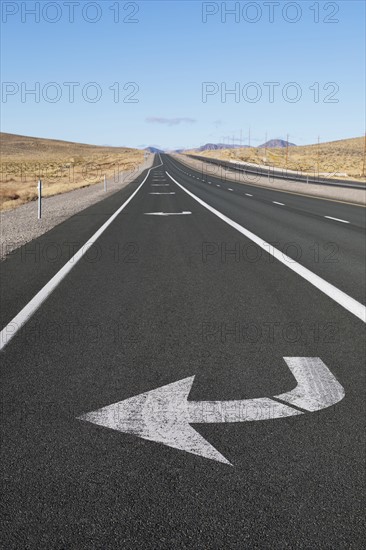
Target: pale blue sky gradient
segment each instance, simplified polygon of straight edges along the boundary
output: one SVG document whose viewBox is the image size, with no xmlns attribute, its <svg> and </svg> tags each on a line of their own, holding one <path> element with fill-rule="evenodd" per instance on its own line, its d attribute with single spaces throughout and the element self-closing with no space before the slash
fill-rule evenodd
<svg viewBox="0 0 366 550">
<path fill-rule="evenodd" d="M 219 9 L 218 13 L 208 17 L 206 24 L 202 20 L 203 3 L 199 1 L 162 1 L 120 2 L 120 22 L 113 22 L 116 0 L 99 2 L 87 9 L 89 20 L 99 13 L 100 20 L 93 23 L 84 20 L 82 10 L 88 2 L 80 0 L 75 7 L 74 22 L 69 22 L 69 9 L 65 2 L 58 1 L 59 11 L 50 5 L 44 17 L 41 11 L 48 2 L 40 2 L 40 22 L 35 22 L 34 16 L 21 13 L 21 2 L 3 2 L 2 43 L 2 72 L 3 90 L 13 90 L 15 95 L 2 96 L 2 131 L 21 134 L 90 143 L 140 147 L 152 144 L 165 148 L 189 147 L 233 138 L 247 143 L 248 129 L 251 128 L 251 145 L 258 145 L 268 138 L 287 138 L 298 145 L 317 142 L 318 134 L 323 141 L 360 136 L 365 132 L 365 5 L 363 1 L 317 2 L 298 1 L 302 14 L 299 22 L 289 23 L 281 13 L 287 1 L 275 7 L 274 21 L 269 23 L 269 9 L 264 2 L 255 2 L 263 12 L 257 23 L 245 21 L 241 12 L 239 22 L 229 15 L 226 23 L 221 22 L 220 3 L 211 2 L 208 9 Z M 226 83 L 228 89 L 239 83 L 240 92 L 248 82 L 256 82 L 263 94 L 258 103 L 250 103 L 241 96 L 238 104 L 231 94 L 224 103 L 218 93 L 202 101 L 202 82 Z M 30 94 L 22 101 L 20 88 L 32 88 L 37 81 L 43 86 L 54 81 L 62 92 L 58 102 L 47 102 L 40 94 L 39 103 Z M 285 101 L 282 96 L 283 85 L 295 81 L 302 90 L 302 97 L 296 104 Z M 96 82 L 103 95 L 97 103 L 90 103 L 83 98 L 81 90 L 88 82 Z M 136 82 L 140 89 L 134 97 L 139 102 L 127 103 L 122 100 L 134 88 L 122 89 L 127 82 Z M 338 103 L 324 103 L 324 99 L 333 89 L 322 90 L 327 82 L 335 82 L 340 89 L 334 96 Z M 269 102 L 266 82 L 278 82 L 273 103 Z M 69 91 L 63 82 L 77 82 L 74 104 L 69 101 Z M 121 88 L 120 101 L 114 102 L 114 92 L 108 88 L 118 81 Z M 314 102 L 314 92 L 308 88 L 316 82 L 320 84 L 320 102 Z M 311 6 L 319 4 L 319 23 L 315 23 Z M 324 23 L 326 17 L 338 19 L 339 23 Z M 289 7 L 288 17 L 292 18 L 297 14 Z M 236 2 L 226 2 L 227 9 L 233 8 Z M 26 2 L 28 8 L 34 8 L 36 2 Z M 7 17 L 4 7 L 7 11 L 20 10 Z M 44 19 L 56 19 L 61 14 L 60 20 L 52 23 Z M 248 11 L 248 18 L 254 19 L 254 11 Z M 129 17 L 139 22 L 122 22 Z M 249 2 L 239 2 L 241 10 Z M 140 10 L 133 16 L 135 3 Z M 57 90 L 49 88 L 49 96 Z"/>
</svg>

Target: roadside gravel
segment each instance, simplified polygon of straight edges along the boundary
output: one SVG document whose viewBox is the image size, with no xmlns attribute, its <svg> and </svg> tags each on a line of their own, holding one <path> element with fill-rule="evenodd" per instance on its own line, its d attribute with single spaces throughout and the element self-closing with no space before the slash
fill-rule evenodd
<svg viewBox="0 0 366 550">
<path fill-rule="evenodd" d="M 107 180 L 107 192 L 104 192 L 104 183 L 98 184 L 42 199 L 42 219 L 38 221 L 38 206 L 36 201 L 25 204 L 13 210 L 2 212 L 0 216 L 1 226 L 1 236 L 0 259 L 4 259 L 7 254 L 45 233 L 68 218 L 103 199 L 122 189 L 140 175 L 142 171 L 152 166 L 154 155 L 151 156 L 136 170 L 121 173 L 118 183 L 111 179 Z"/>
</svg>

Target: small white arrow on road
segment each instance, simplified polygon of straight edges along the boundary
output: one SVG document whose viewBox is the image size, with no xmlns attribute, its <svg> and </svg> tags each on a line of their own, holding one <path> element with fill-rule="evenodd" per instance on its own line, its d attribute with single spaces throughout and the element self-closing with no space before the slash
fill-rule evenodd
<svg viewBox="0 0 366 550">
<path fill-rule="evenodd" d="M 189 377 L 113 404 L 83 415 L 77 418 L 85 421 L 122 432 L 133 434 L 144 439 L 162 443 L 168 446 L 228 464 L 232 464 L 190 425 L 197 423 L 216 423 L 239 422 L 274 419 L 298 415 L 319 410 L 331 406 L 343 399 L 345 391 L 320 358 L 286 357 L 285 360 L 298 384 L 293 390 L 273 397 L 227 401 L 187 401 L 195 378 Z"/>
</svg>

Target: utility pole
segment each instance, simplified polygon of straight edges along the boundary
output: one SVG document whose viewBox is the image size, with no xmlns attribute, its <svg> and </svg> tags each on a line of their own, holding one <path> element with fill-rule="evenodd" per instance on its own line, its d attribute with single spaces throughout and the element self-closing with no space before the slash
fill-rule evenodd
<svg viewBox="0 0 366 550">
<path fill-rule="evenodd" d="M 320 164 L 320 136 L 318 136 L 317 156 L 317 168 L 318 178 L 319 180 Z"/>
<path fill-rule="evenodd" d="M 287 134 L 286 149 L 286 169 L 288 165 L 288 155 L 289 143 L 288 139 L 289 141 L 289 134 Z"/>
<path fill-rule="evenodd" d="M 251 128 L 249 127 L 248 142 L 249 148 L 251 145 Z"/>
<path fill-rule="evenodd" d="M 364 141 L 364 145 L 363 160 L 362 177 L 365 177 L 365 166 L 366 150 L 366 133 L 365 131 Z"/>
</svg>

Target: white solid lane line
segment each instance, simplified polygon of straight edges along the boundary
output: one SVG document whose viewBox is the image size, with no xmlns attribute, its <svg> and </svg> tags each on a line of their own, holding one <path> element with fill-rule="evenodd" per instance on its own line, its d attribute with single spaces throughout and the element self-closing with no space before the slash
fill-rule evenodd
<svg viewBox="0 0 366 550">
<path fill-rule="evenodd" d="M 287 267 L 296 273 L 347 310 L 364 322 L 366 322 L 366 310 L 365 306 L 330 283 L 329 283 L 305 267 L 295 261 L 291 258 L 236 222 L 232 220 L 214 208 L 192 193 L 179 183 L 166 171 L 169 178 L 190 196 L 203 206 L 256 244 Z"/>
<path fill-rule="evenodd" d="M 325 218 L 336 221 L 348 224 L 351 222 L 345 220 L 336 218 L 329 216 L 324 216 Z"/>
<path fill-rule="evenodd" d="M 283 206 L 286 204 L 279 202 L 275 201 L 272 201 L 274 205 L 275 204 Z"/>
<path fill-rule="evenodd" d="M 29 319 L 55 289 L 82 257 L 87 253 L 89 249 L 102 234 L 131 201 L 141 188 L 149 176 L 151 171 L 160 166 L 150 168 L 146 176 L 142 182 L 124 203 L 99 229 L 53 277 L 49 281 L 11 321 L 3 329 L 0 333 L 0 349 L 1 351 L 19 330 Z"/>
<path fill-rule="evenodd" d="M 160 216 L 172 216 L 185 215 L 189 215 L 193 213 L 189 211 L 184 211 L 182 212 L 171 213 L 161 212 L 154 212 L 146 213 L 143 215 Z"/>
</svg>

